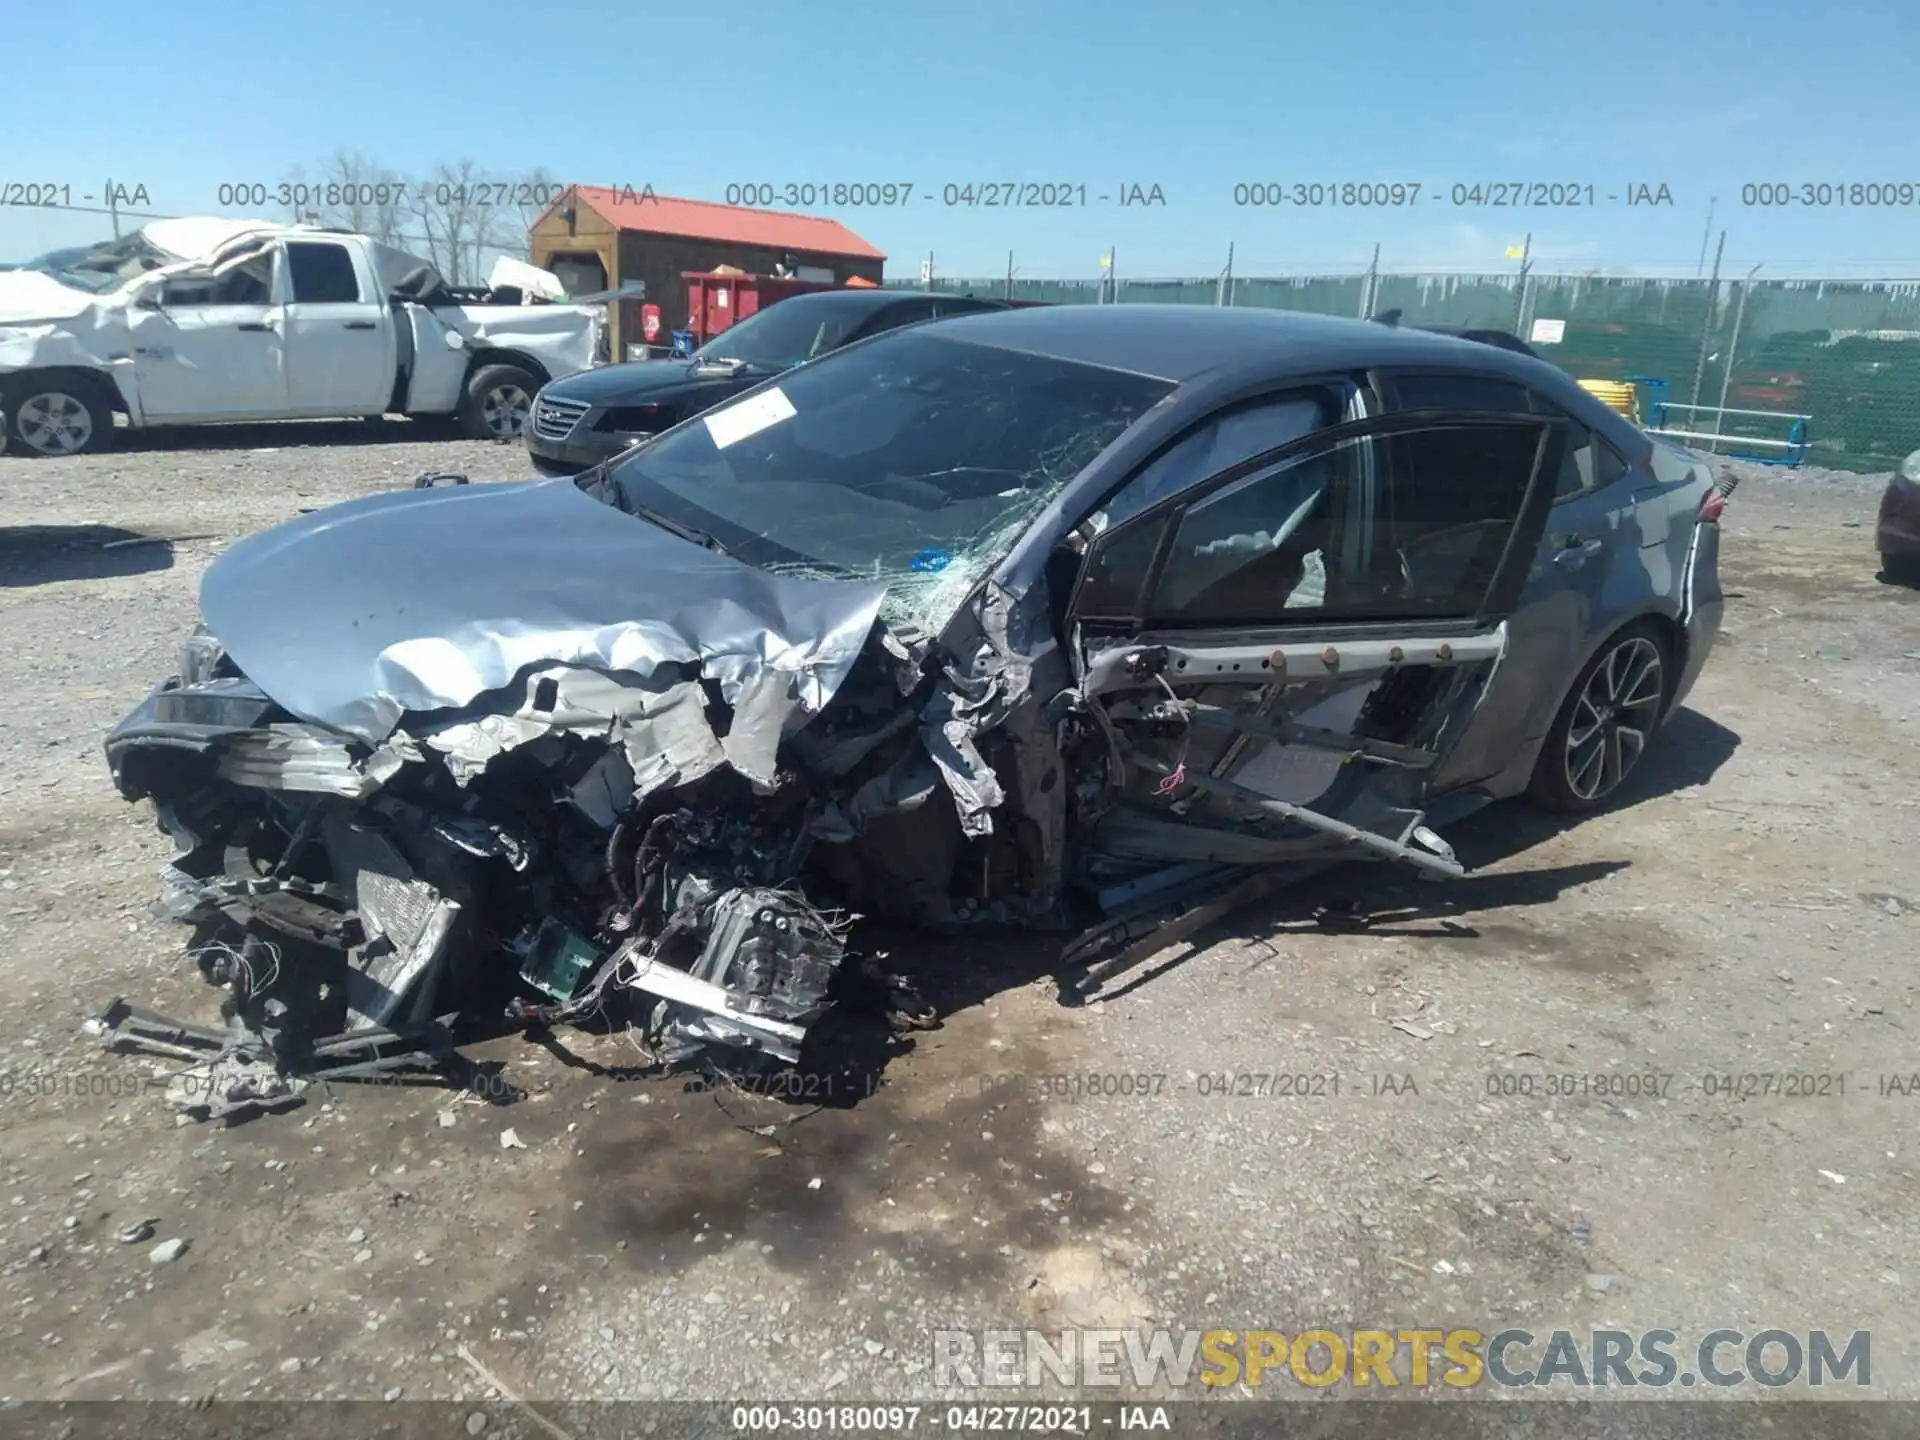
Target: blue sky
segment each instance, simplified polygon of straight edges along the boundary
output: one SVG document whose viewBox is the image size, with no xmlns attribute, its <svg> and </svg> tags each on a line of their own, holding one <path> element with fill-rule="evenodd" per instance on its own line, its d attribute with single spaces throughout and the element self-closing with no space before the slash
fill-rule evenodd
<svg viewBox="0 0 1920 1440">
<path fill-rule="evenodd" d="M 1912 0 L 1862 0 L 1830 15 L 1787 0 L 1611 0 L 1602 6 L 1513 0 L 1379 0 L 1374 4 L 1070 3 L 870 4 L 799 0 L 719 13 L 706 6 L 344 0 L 142 6 L 104 1 L 64 10 L 30 64 L 8 63 L 0 113 L 0 184 L 70 184 L 76 203 L 111 179 L 146 186 L 154 210 L 170 214 L 258 213 L 215 203 L 222 182 L 277 182 L 341 149 L 361 151 L 406 174 L 467 157 L 503 178 L 542 168 L 559 178 L 720 200 L 732 182 L 912 182 L 908 206 L 836 214 L 889 254 L 889 274 L 913 274 L 930 250 L 942 275 L 1000 275 L 1009 254 L 1023 277 L 1093 276 L 1110 245 L 1122 276 L 1214 275 L 1233 241 L 1237 274 L 1361 268 L 1378 241 L 1384 268 L 1497 269 L 1529 230 L 1537 267 L 1693 274 L 1713 195 L 1730 273 L 1920 275 L 1920 208 L 1744 207 L 1742 184 L 1895 181 L 1920 191 L 1920 89 L 1913 82 L 1920 9 Z M 1236 208 L 1236 183 L 1420 182 L 1412 208 Z M 104 237 L 106 216 L 0 206 L 0 259 Z M 1063 210 L 946 206 L 944 186 L 1003 180 L 1085 185 L 1092 204 Z M 1508 180 L 1595 187 L 1595 209 L 1455 207 L 1451 187 Z M 1091 197 L 1159 185 L 1166 204 L 1123 208 Z M 1633 184 L 1669 187 L 1672 206 L 1626 206 Z"/>
</svg>

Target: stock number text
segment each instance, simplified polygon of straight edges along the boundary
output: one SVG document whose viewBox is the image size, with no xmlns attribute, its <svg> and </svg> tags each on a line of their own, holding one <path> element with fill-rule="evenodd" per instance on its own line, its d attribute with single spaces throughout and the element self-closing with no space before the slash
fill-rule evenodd
<svg viewBox="0 0 1920 1440">
<path fill-rule="evenodd" d="M 1910 207 L 1920 202 L 1920 182 L 1764 182 L 1744 184 L 1741 188 L 1741 205 L 1751 207 L 1802 207 L 1813 208 L 1856 207 L 1867 208 Z"/>
<path fill-rule="evenodd" d="M 1233 187 L 1233 204 L 1244 207 L 1400 207 L 1416 204 L 1423 188 L 1422 182 L 1294 182 L 1242 182 Z"/>
</svg>

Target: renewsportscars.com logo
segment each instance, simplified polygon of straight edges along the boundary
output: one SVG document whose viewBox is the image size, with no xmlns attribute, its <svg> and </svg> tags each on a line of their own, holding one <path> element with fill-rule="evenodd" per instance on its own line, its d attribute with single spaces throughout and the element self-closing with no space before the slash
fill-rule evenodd
<svg viewBox="0 0 1920 1440">
<path fill-rule="evenodd" d="M 1716 1329 L 1689 1343 L 1672 1329 L 1556 1331 L 1349 1327 L 1308 1329 L 1291 1333 L 1274 1330 L 944 1330 L 933 1332 L 934 1384 L 965 1389 L 1063 1387 L 1206 1391 L 1227 1387 L 1373 1387 L 1628 1388 L 1871 1385 L 1871 1332 Z"/>
</svg>

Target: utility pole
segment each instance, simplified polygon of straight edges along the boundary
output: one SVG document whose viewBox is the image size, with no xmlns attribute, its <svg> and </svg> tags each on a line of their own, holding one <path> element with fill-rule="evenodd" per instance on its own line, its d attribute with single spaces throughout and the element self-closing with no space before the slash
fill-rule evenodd
<svg viewBox="0 0 1920 1440">
<path fill-rule="evenodd" d="M 117 203 L 117 196 L 110 177 L 107 183 L 107 201 L 114 239 L 118 241 L 121 237 Z"/>
<path fill-rule="evenodd" d="M 1234 245 L 1230 240 L 1226 266 L 1217 284 L 1216 299 L 1216 306 L 1230 306 L 1232 302 L 1232 281 Z"/>
<path fill-rule="evenodd" d="M 1742 283 L 1727 354 L 1724 364 L 1714 427 L 1714 432 L 1717 436 L 1723 426 L 1732 368 L 1736 357 L 1748 295 L 1758 270 L 1764 266 L 1762 262 L 1753 266 Z M 1717 440 L 1711 444 L 1710 453 L 1717 453 Z"/>
<path fill-rule="evenodd" d="M 1528 232 L 1523 242 L 1519 274 L 1520 284 L 1518 288 L 1517 306 L 1514 327 L 1514 333 L 1524 339 L 1524 328 L 1529 282 L 1531 243 L 1531 232 Z"/>
<path fill-rule="evenodd" d="M 1724 228 L 1720 233 L 1708 289 L 1699 354 L 1689 404 L 1694 407 L 1698 404 L 1717 308 L 1718 285 L 1726 235 Z M 1689 414 L 1698 413 L 1690 409 Z"/>
<path fill-rule="evenodd" d="M 1709 208 L 1696 268 L 1696 279 L 1700 276 L 1705 264 L 1706 250 L 1711 233 L 1714 214 L 1717 203 L 1717 197 L 1710 197 Z"/>
<path fill-rule="evenodd" d="M 1008 257 L 1005 286 L 1005 299 L 1011 301 L 1013 297 L 1014 275 L 1014 252 L 1010 249 Z"/>
<path fill-rule="evenodd" d="M 1364 278 L 1358 319 L 1369 319 L 1375 309 L 1378 275 L 1378 266 L 1380 251 L 1380 243 L 1376 242 L 1370 264 Z"/>
</svg>

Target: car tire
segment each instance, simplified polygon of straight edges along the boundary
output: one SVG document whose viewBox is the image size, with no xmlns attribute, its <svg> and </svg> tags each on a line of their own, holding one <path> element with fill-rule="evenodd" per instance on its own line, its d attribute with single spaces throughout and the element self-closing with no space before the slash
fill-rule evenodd
<svg viewBox="0 0 1920 1440">
<path fill-rule="evenodd" d="M 51 458 L 96 452 L 106 447 L 113 433 L 114 411 L 97 387 L 86 380 L 57 376 L 37 380 L 30 378 L 10 384 L 0 398 L 0 411 L 5 414 L 7 454 Z"/>
<path fill-rule="evenodd" d="M 1920 587 L 1920 557 L 1905 553 L 1881 552 L 1881 575 L 1887 581 L 1899 585 Z"/>
<path fill-rule="evenodd" d="M 1638 620 L 1610 636 L 1580 671 L 1542 745 L 1527 792 L 1528 798 L 1544 808 L 1561 813 L 1586 813 L 1603 807 L 1635 770 L 1667 708 L 1678 676 L 1671 644 L 1657 623 Z"/>
<path fill-rule="evenodd" d="M 468 439 L 509 441 L 519 439 L 530 414 L 534 395 L 541 387 L 541 382 L 524 368 L 509 363 L 480 366 L 469 376 L 458 414 L 461 431 Z"/>
</svg>

